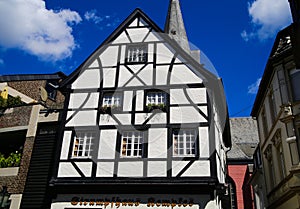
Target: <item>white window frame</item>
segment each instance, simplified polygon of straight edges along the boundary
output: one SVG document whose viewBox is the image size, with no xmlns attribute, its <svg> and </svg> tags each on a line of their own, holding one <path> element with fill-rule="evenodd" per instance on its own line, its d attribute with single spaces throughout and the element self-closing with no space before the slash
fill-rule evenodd
<svg viewBox="0 0 300 209">
<path fill-rule="evenodd" d="M 196 130 L 194 129 L 183 129 L 179 130 L 174 130 L 172 134 L 173 152 L 173 156 L 176 157 L 195 157 L 197 152 L 197 142 L 198 134 Z M 184 151 L 181 153 L 178 151 L 180 150 Z M 180 147 L 178 146 L 183 145 Z M 189 139 L 189 144 L 188 142 Z"/>
<path fill-rule="evenodd" d="M 126 131 L 122 133 L 121 145 L 121 149 L 120 156 L 126 158 L 130 157 L 135 158 L 141 158 L 143 155 L 144 136 L 144 134 L 143 132 L 135 131 Z"/>
<path fill-rule="evenodd" d="M 145 45 L 131 45 L 133 46 L 128 46 L 127 51 L 127 62 L 130 63 L 138 63 L 142 62 L 143 63 L 147 61 L 147 46 Z"/>
<path fill-rule="evenodd" d="M 121 107 L 122 99 L 122 98 L 121 94 L 117 93 L 104 93 L 102 103 L 102 107 L 111 107 L 115 106 L 116 107 Z"/>
<path fill-rule="evenodd" d="M 72 153 L 72 158 L 91 158 L 91 154 L 93 150 L 92 148 L 93 146 L 93 142 L 95 139 L 95 133 L 93 132 L 79 132 L 74 135 L 74 139 Z"/>
<path fill-rule="evenodd" d="M 166 105 L 166 93 L 161 91 L 149 91 L 148 93 L 147 91 L 146 101 L 146 105 Z"/>
</svg>

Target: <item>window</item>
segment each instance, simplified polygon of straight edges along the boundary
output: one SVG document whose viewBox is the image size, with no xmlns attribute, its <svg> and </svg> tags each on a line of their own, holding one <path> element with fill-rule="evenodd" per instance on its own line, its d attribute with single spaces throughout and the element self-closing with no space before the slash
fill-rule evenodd
<svg viewBox="0 0 300 209">
<path fill-rule="evenodd" d="M 95 138 L 95 134 L 93 133 L 76 133 L 76 135 L 74 137 L 73 155 L 73 158 L 87 158 L 91 157 L 93 142 Z"/>
<path fill-rule="evenodd" d="M 166 101 L 166 93 L 164 92 L 148 92 L 147 95 L 147 103 L 145 104 L 150 105 L 148 104 L 154 105 L 158 105 L 162 104 L 165 105 Z"/>
<path fill-rule="evenodd" d="M 143 132 L 131 131 L 127 131 L 129 132 L 123 132 L 122 136 L 121 155 L 123 157 L 142 157 L 143 153 L 143 150 L 144 136 Z"/>
<path fill-rule="evenodd" d="M 173 131 L 173 156 L 179 156 L 177 157 L 184 156 L 190 156 L 192 157 L 196 155 L 196 137 L 197 139 L 196 131 L 194 130 L 175 130 L 177 131 Z"/>
<path fill-rule="evenodd" d="M 262 122 L 263 129 L 264 135 L 264 137 L 267 138 L 268 134 L 268 130 L 267 121 L 265 109 L 264 107 L 261 114 Z"/>
<path fill-rule="evenodd" d="M 270 189 L 272 189 L 274 187 L 275 183 L 275 173 L 273 161 L 272 150 L 272 146 L 273 145 L 269 144 L 264 153 L 266 158 L 268 162 L 268 166 L 269 182 Z"/>
<path fill-rule="evenodd" d="M 275 98 L 273 90 L 271 90 L 268 96 L 269 100 L 270 114 L 271 114 L 272 122 L 274 122 L 277 116 L 276 105 L 276 103 Z"/>
<path fill-rule="evenodd" d="M 300 69 L 294 69 L 290 71 L 290 78 L 293 92 L 294 100 L 295 101 L 300 101 L 300 90 L 299 86 L 300 80 Z"/>
<path fill-rule="evenodd" d="M 154 109 L 159 109 L 164 111 L 166 106 L 166 93 L 161 91 L 151 91 L 146 94 L 146 106 L 149 112 L 150 111 Z"/>
<path fill-rule="evenodd" d="M 146 62 L 147 60 L 147 46 L 145 45 L 136 45 L 134 46 L 130 46 L 128 47 L 127 56 L 127 62 L 129 63 L 133 63 Z"/>
<path fill-rule="evenodd" d="M 105 93 L 103 97 L 103 100 L 102 107 L 120 107 L 121 105 L 122 98 L 120 94 L 116 93 L 115 94 L 111 93 Z"/>
<path fill-rule="evenodd" d="M 281 132 L 279 129 L 275 134 L 273 138 L 272 137 L 272 141 L 275 147 L 276 147 L 276 151 L 278 166 L 281 179 L 283 179 L 286 175 L 285 168 L 285 164 L 283 150 L 282 143 Z"/>
</svg>

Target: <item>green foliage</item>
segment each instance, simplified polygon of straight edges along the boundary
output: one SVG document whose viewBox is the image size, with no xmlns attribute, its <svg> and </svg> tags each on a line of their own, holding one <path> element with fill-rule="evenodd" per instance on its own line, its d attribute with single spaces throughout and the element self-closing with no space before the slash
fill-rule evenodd
<svg viewBox="0 0 300 209">
<path fill-rule="evenodd" d="M 23 103 L 20 97 L 19 96 L 15 97 L 13 97 L 9 96 L 8 99 L 5 99 L 0 96 L 0 108 L 6 108 L 22 105 Z"/>
<path fill-rule="evenodd" d="M 16 167 L 20 166 L 21 158 L 21 153 L 20 153 L 16 151 L 14 154 L 14 152 L 12 153 L 7 157 L 6 157 L 2 154 L 0 152 L 0 168 L 12 167 Z"/>
<path fill-rule="evenodd" d="M 148 111 L 151 111 L 157 109 L 164 111 L 166 111 L 166 105 L 164 104 L 148 104 L 147 107 Z"/>
</svg>

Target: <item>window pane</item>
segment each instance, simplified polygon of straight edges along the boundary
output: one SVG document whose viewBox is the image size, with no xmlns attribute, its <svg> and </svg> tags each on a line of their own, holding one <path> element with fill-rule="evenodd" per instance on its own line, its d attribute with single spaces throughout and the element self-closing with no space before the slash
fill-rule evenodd
<svg viewBox="0 0 300 209">
<path fill-rule="evenodd" d="M 299 88 L 300 80 L 300 69 L 294 69 L 290 71 L 290 75 L 292 87 L 293 89 L 294 101 L 300 101 L 300 86 Z"/>
<path fill-rule="evenodd" d="M 122 138 L 122 147 L 121 156 L 126 157 L 141 157 L 142 155 L 142 147 L 143 137 L 143 133 L 137 132 L 124 132 Z"/>
</svg>

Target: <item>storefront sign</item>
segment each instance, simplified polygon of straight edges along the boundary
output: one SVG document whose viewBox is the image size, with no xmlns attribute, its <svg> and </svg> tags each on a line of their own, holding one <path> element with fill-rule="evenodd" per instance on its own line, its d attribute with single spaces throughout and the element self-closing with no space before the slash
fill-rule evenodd
<svg viewBox="0 0 300 209">
<path fill-rule="evenodd" d="M 105 208 L 109 205 L 112 209 L 114 207 L 119 208 L 120 206 L 124 206 L 137 207 L 141 204 L 146 204 L 148 208 L 149 207 L 169 207 L 174 208 L 175 206 L 182 207 L 192 207 L 194 204 L 193 199 L 186 200 L 186 199 L 179 198 L 178 200 L 172 199 L 161 199 L 156 200 L 155 198 L 149 198 L 145 203 L 143 202 L 139 199 L 121 199 L 118 197 L 116 198 L 114 197 L 110 199 L 105 198 L 105 199 L 92 199 L 87 198 L 73 197 L 71 200 L 71 204 L 74 206 L 80 205 L 81 206 L 102 206 Z"/>
</svg>

